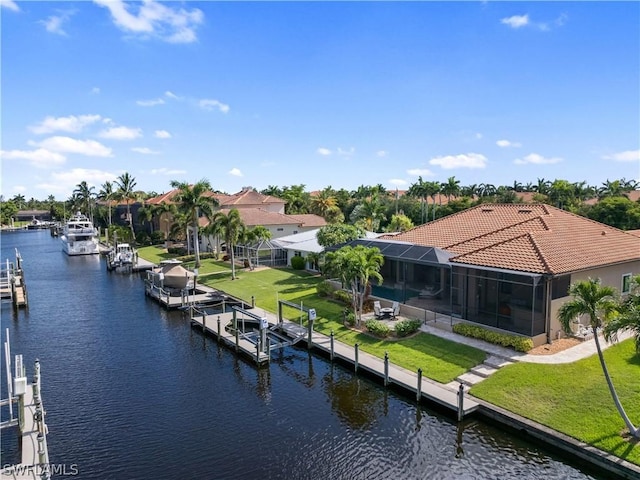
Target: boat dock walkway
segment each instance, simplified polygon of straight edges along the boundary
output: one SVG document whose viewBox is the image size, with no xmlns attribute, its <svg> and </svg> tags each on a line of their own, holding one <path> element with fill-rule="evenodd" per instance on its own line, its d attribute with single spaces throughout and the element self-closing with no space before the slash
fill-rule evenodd
<svg viewBox="0 0 640 480">
<path fill-rule="evenodd" d="M 463 388 L 455 389 L 438 383 L 424 377 L 421 371 L 412 372 L 393 364 L 387 356 L 383 359 L 360 350 L 358 346 L 350 346 L 336 340 L 332 337 L 314 331 L 309 342 L 307 326 L 287 320 L 279 323 L 277 315 L 254 308 L 252 317 L 254 322 L 256 315 L 267 319 L 268 325 L 268 334 L 271 339 L 263 350 L 256 340 L 259 334 L 257 329 L 249 334 L 242 326 L 243 314 L 236 312 L 239 330 L 245 334 L 226 329 L 232 325 L 234 313 L 230 312 L 210 315 L 198 314 L 191 316 L 191 324 L 196 328 L 202 328 L 203 332 L 213 335 L 230 347 L 254 360 L 259 365 L 268 363 L 273 349 L 292 344 L 305 339 L 308 348 L 318 350 L 329 356 L 331 360 L 337 359 L 352 366 L 356 372 L 364 371 L 382 380 L 385 386 L 394 384 L 414 394 L 417 401 L 424 399 L 457 412 L 460 420 L 464 415 L 477 411 L 479 403 L 466 396 Z M 278 343 L 278 332 L 282 333 L 282 342 Z"/>
<path fill-rule="evenodd" d="M 4 300 L 10 300 L 15 308 L 24 307 L 28 306 L 28 300 L 26 287 L 23 276 L 22 265 L 22 257 L 16 248 L 16 258 L 15 263 L 11 262 L 7 259 L 5 263 L 0 266 L 0 298 Z"/>
</svg>

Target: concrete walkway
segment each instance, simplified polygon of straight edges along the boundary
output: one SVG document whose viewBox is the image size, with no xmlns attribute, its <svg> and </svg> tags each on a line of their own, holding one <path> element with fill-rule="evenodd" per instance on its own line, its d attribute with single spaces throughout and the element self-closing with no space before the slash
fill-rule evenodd
<svg viewBox="0 0 640 480">
<path fill-rule="evenodd" d="M 596 354 L 596 346 L 594 340 L 586 340 L 575 346 L 554 354 L 544 355 L 535 355 L 517 352 L 512 349 L 499 346 L 480 340 L 460 335 L 434 325 L 430 322 L 422 325 L 421 330 L 428 333 L 477 348 L 497 357 L 514 362 L 520 361 L 533 363 L 548 364 L 570 363 L 583 358 Z M 619 342 L 625 340 L 633 336 L 629 331 L 618 335 Z M 600 335 L 600 342 L 603 350 L 614 344 L 605 341 L 602 335 Z"/>
</svg>

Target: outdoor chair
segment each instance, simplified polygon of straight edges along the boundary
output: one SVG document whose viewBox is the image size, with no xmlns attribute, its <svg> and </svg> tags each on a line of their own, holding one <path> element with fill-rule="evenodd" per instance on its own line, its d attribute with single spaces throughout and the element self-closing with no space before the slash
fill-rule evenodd
<svg viewBox="0 0 640 480">
<path fill-rule="evenodd" d="M 374 313 L 376 318 L 382 318 L 381 307 L 380 302 L 378 301 L 374 301 Z"/>
<path fill-rule="evenodd" d="M 400 307 L 399 302 L 395 301 L 394 301 L 391 308 L 393 309 L 392 316 L 394 318 L 399 315 L 400 311 Z"/>
</svg>

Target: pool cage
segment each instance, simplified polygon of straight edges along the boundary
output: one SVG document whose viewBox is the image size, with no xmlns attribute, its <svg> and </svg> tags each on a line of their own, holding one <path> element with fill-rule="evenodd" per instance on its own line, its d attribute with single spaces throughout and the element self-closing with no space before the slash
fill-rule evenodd
<svg viewBox="0 0 640 480">
<path fill-rule="evenodd" d="M 238 258 L 244 260 L 252 267 L 263 266 L 277 267 L 287 265 L 287 251 L 269 240 L 262 240 L 253 244 L 242 245 L 236 246 L 236 254 Z"/>
</svg>

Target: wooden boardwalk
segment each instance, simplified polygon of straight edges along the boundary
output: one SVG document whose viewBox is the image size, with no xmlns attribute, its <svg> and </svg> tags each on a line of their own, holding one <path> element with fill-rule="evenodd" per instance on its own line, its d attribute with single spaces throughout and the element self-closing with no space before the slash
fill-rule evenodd
<svg viewBox="0 0 640 480">
<path fill-rule="evenodd" d="M 337 359 L 352 366 L 356 372 L 364 371 L 382 380 L 385 385 L 394 384 L 414 394 L 417 401 L 424 399 L 457 412 L 460 418 L 479 409 L 479 404 L 464 394 L 463 389 L 455 390 L 424 377 L 418 372 L 412 372 L 383 359 L 340 342 L 324 334 L 313 332 L 310 344 L 307 338 L 307 328 L 289 320 L 284 320 L 281 325 L 283 333 L 299 340 L 302 336 L 310 348 L 319 350 L 333 359 Z M 217 337 L 228 346 L 250 357 L 259 364 L 269 363 L 269 353 L 257 352 L 256 342 L 239 337 L 237 341 L 234 333 L 230 333 L 225 329 L 232 323 L 233 313 L 207 315 L 196 315 L 191 317 L 191 324 Z M 278 323 L 278 318 L 272 313 L 259 310 L 251 312 L 267 318 L 270 328 L 274 328 Z M 241 328 L 241 314 L 237 313 L 238 323 Z M 459 409 L 460 394 L 462 397 L 462 410 Z"/>
</svg>

